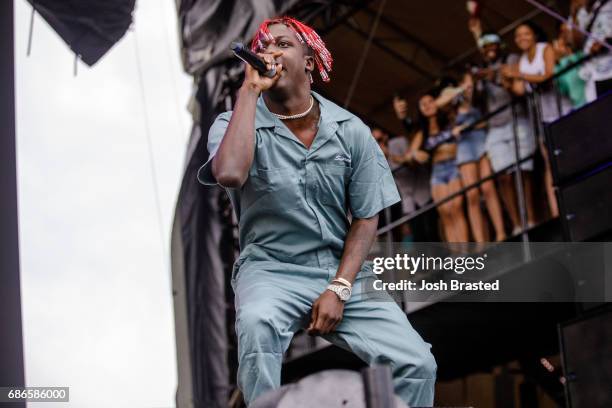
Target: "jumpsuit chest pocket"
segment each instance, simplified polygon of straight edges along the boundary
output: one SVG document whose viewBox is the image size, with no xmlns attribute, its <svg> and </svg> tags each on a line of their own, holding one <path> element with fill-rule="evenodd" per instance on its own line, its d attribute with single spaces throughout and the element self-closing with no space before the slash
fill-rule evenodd
<svg viewBox="0 0 612 408">
<path fill-rule="evenodd" d="M 298 192 L 298 183 L 297 176 L 294 169 L 290 167 L 282 167 L 284 168 L 264 169 L 255 169 L 251 172 L 248 183 L 245 186 L 242 197 L 246 208 L 256 205 L 257 211 L 270 212 L 282 212 L 300 207 L 301 203 Z"/>
<path fill-rule="evenodd" d="M 320 199 L 323 204 L 328 205 L 345 207 L 346 198 L 346 192 L 352 171 L 352 167 L 340 165 L 327 164 L 322 166 L 322 174 L 320 182 Z"/>
<path fill-rule="evenodd" d="M 261 192 L 272 192 L 280 190 L 291 184 L 294 178 L 292 169 L 287 167 L 282 168 L 268 169 L 257 169 L 250 175 L 251 179 L 251 183 L 254 191 Z"/>
</svg>

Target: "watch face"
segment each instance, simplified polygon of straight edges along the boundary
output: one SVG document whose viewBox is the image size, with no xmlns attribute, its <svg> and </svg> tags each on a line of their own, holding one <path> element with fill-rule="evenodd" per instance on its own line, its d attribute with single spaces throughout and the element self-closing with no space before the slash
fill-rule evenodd
<svg viewBox="0 0 612 408">
<path fill-rule="evenodd" d="M 351 292 L 349 288 L 342 288 L 340 292 L 340 296 L 342 300 L 348 300 L 348 299 L 350 296 Z"/>
</svg>

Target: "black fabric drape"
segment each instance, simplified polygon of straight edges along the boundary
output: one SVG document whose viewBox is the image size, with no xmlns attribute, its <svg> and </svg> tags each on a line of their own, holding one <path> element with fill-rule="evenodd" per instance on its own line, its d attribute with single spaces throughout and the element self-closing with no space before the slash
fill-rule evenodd
<svg viewBox="0 0 612 408">
<path fill-rule="evenodd" d="M 28 0 L 38 12 L 80 58 L 89 66 L 94 64 L 117 42 L 122 38 L 132 23 L 132 14 L 135 4 L 135 0 L 66 0 L 62 1 L 52 0 Z"/>
</svg>

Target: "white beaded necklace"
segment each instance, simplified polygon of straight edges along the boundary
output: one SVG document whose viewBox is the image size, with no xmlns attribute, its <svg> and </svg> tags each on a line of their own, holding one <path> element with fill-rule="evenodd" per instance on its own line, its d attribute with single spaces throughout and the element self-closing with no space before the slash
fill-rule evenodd
<svg viewBox="0 0 612 408">
<path fill-rule="evenodd" d="M 314 99 L 312 95 L 310 97 L 310 105 L 308 109 L 305 112 L 297 114 L 291 115 L 283 115 L 270 112 L 280 120 L 285 120 L 298 119 L 304 117 L 309 114 L 312 109 L 314 105 Z"/>
</svg>

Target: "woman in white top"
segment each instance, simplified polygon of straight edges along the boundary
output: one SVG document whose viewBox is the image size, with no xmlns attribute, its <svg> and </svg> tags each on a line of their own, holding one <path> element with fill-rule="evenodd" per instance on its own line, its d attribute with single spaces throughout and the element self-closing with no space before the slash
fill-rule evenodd
<svg viewBox="0 0 612 408">
<path fill-rule="evenodd" d="M 537 42 L 537 38 L 536 29 L 528 24 L 522 24 L 515 31 L 515 39 L 517 46 L 521 49 L 522 53 L 519 63 L 518 70 L 519 78 L 526 80 L 527 91 L 532 91 L 531 85 L 537 85 L 547 81 L 553 75 L 556 62 L 556 57 L 553 46 L 546 42 Z M 559 103 L 551 84 L 545 84 L 542 89 L 538 92 L 541 111 L 541 118 L 544 123 L 551 123 L 571 110 L 571 105 L 567 99 L 560 96 Z"/>
<path fill-rule="evenodd" d="M 531 25 L 526 23 L 518 26 L 515 30 L 515 41 L 522 54 L 518 65 L 508 67 L 503 74 L 508 77 L 522 79 L 525 87 L 525 92 L 532 92 L 532 85 L 543 84 L 553 76 L 556 61 L 554 50 L 551 44 L 537 41 L 537 29 Z M 553 90 L 544 84 L 544 88 L 539 92 L 541 118 L 543 122 L 552 122 L 562 115 L 566 109 L 570 110 L 568 106 L 560 112 L 556 97 Z M 553 218 L 558 216 L 558 206 L 554 190 L 547 150 L 543 140 L 544 136 L 540 131 L 540 148 L 545 164 L 545 181 L 550 213 Z"/>
</svg>

